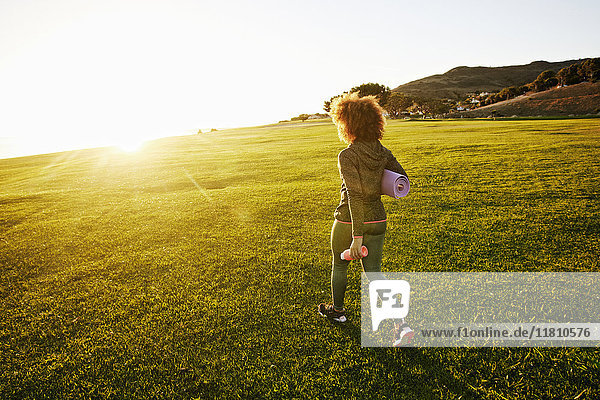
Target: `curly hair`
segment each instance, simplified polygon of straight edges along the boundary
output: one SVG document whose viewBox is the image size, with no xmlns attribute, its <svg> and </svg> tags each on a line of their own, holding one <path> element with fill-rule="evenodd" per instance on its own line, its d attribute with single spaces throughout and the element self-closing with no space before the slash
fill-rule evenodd
<svg viewBox="0 0 600 400">
<path fill-rule="evenodd" d="M 338 135 L 343 142 L 348 143 L 352 143 L 355 139 L 369 141 L 380 140 L 383 136 L 385 121 L 382 108 L 379 104 L 375 96 L 368 96 L 360 97 L 357 92 L 342 95 L 332 100 L 331 109 L 331 114 L 333 122 L 337 125 L 338 131 Z"/>
</svg>

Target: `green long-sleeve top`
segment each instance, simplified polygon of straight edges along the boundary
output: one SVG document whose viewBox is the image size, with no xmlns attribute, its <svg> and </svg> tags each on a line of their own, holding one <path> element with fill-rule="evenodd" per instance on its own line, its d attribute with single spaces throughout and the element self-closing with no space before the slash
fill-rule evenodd
<svg viewBox="0 0 600 400">
<path fill-rule="evenodd" d="M 343 222 L 352 223 L 352 231 L 353 237 L 359 237 L 363 235 L 363 223 L 386 220 L 387 216 L 381 198 L 381 182 L 384 169 L 387 169 L 408 176 L 393 154 L 378 141 L 362 141 L 356 140 L 338 154 L 338 167 L 342 181 L 341 190 L 341 200 L 334 213 L 336 219 Z"/>
</svg>

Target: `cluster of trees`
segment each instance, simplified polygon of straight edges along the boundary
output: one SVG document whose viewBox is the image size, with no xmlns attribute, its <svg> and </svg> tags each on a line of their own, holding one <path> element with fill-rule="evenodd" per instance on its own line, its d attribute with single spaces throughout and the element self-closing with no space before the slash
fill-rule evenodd
<svg viewBox="0 0 600 400">
<path fill-rule="evenodd" d="M 348 91 L 343 92 L 342 94 L 350 93 L 354 92 L 358 92 L 360 97 L 368 96 L 369 95 L 373 95 L 377 97 L 379 104 L 383 106 L 387 101 L 391 93 L 392 93 L 389 87 L 380 84 L 374 83 L 366 83 L 361 85 L 353 87 Z M 337 95 L 332 97 L 324 102 L 324 110 L 330 113 L 332 100 L 341 95 Z"/>
<path fill-rule="evenodd" d="M 591 59 L 588 59 L 582 62 L 573 64 L 556 72 L 550 70 L 542 72 L 536 79 L 536 80 L 529 85 L 531 90 L 533 90 L 537 92 L 547 90 L 555 86 L 561 86 L 577 84 L 585 81 L 592 82 L 596 82 L 600 77 L 600 58 L 595 58 Z"/>
<path fill-rule="evenodd" d="M 539 92 L 547 90 L 557 86 L 563 86 L 577 84 L 585 81 L 590 82 L 597 82 L 600 78 L 600 58 L 591 58 L 561 69 L 557 72 L 550 70 L 543 71 L 533 82 L 519 87 L 513 86 L 502 89 L 500 92 L 487 95 L 487 97 L 478 99 L 481 105 L 486 105 L 513 98 L 530 91 Z"/>
<path fill-rule="evenodd" d="M 382 107 L 387 113 L 389 118 L 398 118 L 404 114 L 413 113 L 418 113 L 424 116 L 431 115 L 441 115 L 447 113 L 450 109 L 451 105 L 441 100 L 421 97 L 412 97 L 400 92 L 392 92 L 389 87 L 376 83 L 366 83 L 355 87 L 344 93 L 358 92 L 360 97 L 371 95 L 375 96 Z M 331 103 L 337 96 L 335 96 L 324 102 L 324 110 L 329 113 L 331 109 Z"/>
<path fill-rule="evenodd" d="M 302 121 L 302 122 L 310 118 L 316 119 L 319 118 L 327 118 L 330 116 L 327 114 L 315 113 L 317 114 L 301 114 L 297 116 L 290 119 L 290 121 Z M 281 122 L 288 122 L 286 121 L 278 121 Z"/>
<path fill-rule="evenodd" d="M 480 101 L 478 106 L 490 105 L 501 101 L 508 100 L 512 98 L 517 97 L 531 90 L 529 85 L 524 85 L 520 86 L 512 86 L 502 89 L 500 92 L 487 94 L 484 96 L 480 95 L 475 97 L 475 99 Z"/>
</svg>

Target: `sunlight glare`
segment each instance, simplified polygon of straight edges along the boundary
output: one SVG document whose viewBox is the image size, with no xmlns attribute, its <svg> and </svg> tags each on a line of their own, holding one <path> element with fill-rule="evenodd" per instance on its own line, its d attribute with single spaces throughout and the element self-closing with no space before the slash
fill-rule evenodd
<svg viewBox="0 0 600 400">
<path fill-rule="evenodd" d="M 128 138 L 123 140 L 115 145 L 118 149 L 124 152 L 129 153 L 133 153 L 139 151 L 142 147 L 145 142 L 144 140 L 132 138 Z"/>
</svg>

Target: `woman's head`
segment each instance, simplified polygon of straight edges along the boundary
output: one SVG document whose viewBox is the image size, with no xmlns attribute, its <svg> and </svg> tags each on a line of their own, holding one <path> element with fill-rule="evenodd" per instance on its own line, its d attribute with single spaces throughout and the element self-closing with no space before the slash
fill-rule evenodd
<svg viewBox="0 0 600 400">
<path fill-rule="evenodd" d="M 385 122 L 382 109 L 375 96 L 371 96 L 359 97 L 358 93 L 353 93 L 345 94 L 334 99 L 331 105 L 331 113 L 333 122 L 337 125 L 338 130 L 338 134 L 341 140 L 347 143 L 351 143 L 358 139 L 359 140 L 372 141 L 382 139 Z"/>
</svg>

